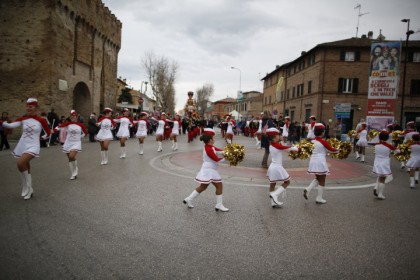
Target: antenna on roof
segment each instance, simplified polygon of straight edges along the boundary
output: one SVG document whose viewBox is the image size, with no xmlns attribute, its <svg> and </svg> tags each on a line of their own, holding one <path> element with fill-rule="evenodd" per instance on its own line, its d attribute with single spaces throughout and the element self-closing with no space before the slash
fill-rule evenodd
<svg viewBox="0 0 420 280">
<path fill-rule="evenodd" d="M 359 4 L 353 9 L 357 9 L 359 10 L 358 13 L 358 18 L 356 30 L 356 39 L 358 35 L 359 23 L 360 17 L 364 15 L 369 14 L 369 12 L 363 13 L 361 13 L 361 4 Z"/>
</svg>

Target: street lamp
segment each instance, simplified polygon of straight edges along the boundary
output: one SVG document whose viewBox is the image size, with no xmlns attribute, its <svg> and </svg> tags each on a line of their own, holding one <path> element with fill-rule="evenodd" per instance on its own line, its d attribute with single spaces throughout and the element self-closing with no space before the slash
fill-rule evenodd
<svg viewBox="0 0 420 280">
<path fill-rule="evenodd" d="M 140 98 L 139 96 L 138 101 L 139 105 L 138 108 L 140 112 L 143 111 L 143 104 L 144 100 L 142 95 L 147 91 L 147 86 L 148 82 L 146 81 L 142 81 L 140 89 Z M 143 84 L 145 84 L 145 90 L 143 93 Z"/>
<path fill-rule="evenodd" d="M 406 22 L 407 24 L 406 40 L 405 49 L 405 57 L 404 62 L 403 79 L 402 92 L 401 99 L 401 108 L 400 119 L 401 127 L 403 127 L 403 121 L 404 101 L 406 84 L 406 74 L 408 55 L 408 43 L 410 35 L 414 34 L 414 31 L 410 30 L 409 31 L 410 19 L 402 19 L 401 22 Z"/>
<path fill-rule="evenodd" d="M 241 70 L 238 68 L 232 66 L 231 69 L 238 70 L 239 72 L 239 90 L 238 95 L 242 94 L 241 93 Z"/>
</svg>

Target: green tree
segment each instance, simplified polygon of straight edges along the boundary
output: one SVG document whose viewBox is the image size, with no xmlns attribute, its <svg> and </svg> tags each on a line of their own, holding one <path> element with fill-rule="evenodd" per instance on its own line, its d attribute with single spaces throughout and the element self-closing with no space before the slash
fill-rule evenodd
<svg viewBox="0 0 420 280">
<path fill-rule="evenodd" d="M 128 104 L 132 104 L 132 97 L 131 92 L 130 94 L 131 89 L 126 87 L 127 88 L 125 88 L 121 90 L 121 94 L 118 98 L 118 103 L 127 102 Z"/>
</svg>

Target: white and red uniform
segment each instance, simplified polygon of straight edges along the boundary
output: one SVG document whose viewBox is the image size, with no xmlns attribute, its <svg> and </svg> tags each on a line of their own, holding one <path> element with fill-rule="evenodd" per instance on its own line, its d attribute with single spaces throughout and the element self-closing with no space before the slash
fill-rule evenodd
<svg viewBox="0 0 420 280">
<path fill-rule="evenodd" d="M 307 172 L 311 174 L 320 175 L 329 175 L 330 173 L 326 160 L 326 156 L 327 152 L 334 153 L 338 153 L 338 150 L 332 147 L 328 142 L 324 140 L 320 137 L 316 137 L 310 142 L 314 143 L 314 148 L 311 155 Z"/>
<path fill-rule="evenodd" d="M 181 121 L 177 120 L 174 120 L 173 123 L 173 127 L 171 133 L 173 135 L 179 135 L 179 129 L 181 125 Z"/>
<path fill-rule="evenodd" d="M 258 122 L 258 130 L 255 132 L 258 134 L 262 134 L 262 119 L 259 120 L 257 120 L 253 122 Z"/>
<path fill-rule="evenodd" d="M 22 125 L 22 135 L 17 145 L 12 153 L 15 158 L 21 157 L 25 153 L 30 154 L 36 157 L 39 157 L 40 147 L 40 135 L 42 130 L 44 130 L 45 134 L 42 138 L 47 139 L 50 135 L 50 129 L 46 120 L 38 116 L 25 116 L 20 118 L 19 118 L 14 122 L 10 123 L 4 122 L 3 127 L 11 129 L 16 128 Z"/>
<path fill-rule="evenodd" d="M 314 133 L 315 125 L 315 121 L 313 122 L 308 123 L 310 124 L 306 124 L 306 126 L 308 130 L 307 138 L 310 139 L 314 139 L 315 137 Z"/>
<path fill-rule="evenodd" d="M 234 134 L 233 129 L 235 126 L 235 121 L 233 120 L 231 120 L 227 122 L 227 126 L 228 124 L 226 134 L 230 134 L 232 135 Z"/>
<path fill-rule="evenodd" d="M 396 147 L 395 147 L 384 141 L 381 141 L 375 145 L 375 156 L 373 168 L 373 173 L 377 175 L 379 176 L 377 177 L 385 177 L 391 175 L 392 175 L 390 164 L 390 152 L 393 151 L 397 150 Z"/>
<path fill-rule="evenodd" d="M 96 140 L 98 141 L 113 140 L 113 135 L 111 131 L 113 129 L 116 127 L 114 120 L 108 117 L 101 117 L 98 122 L 98 126 L 100 126 L 100 129 L 97 135 L 96 136 Z"/>
<path fill-rule="evenodd" d="M 148 125 L 148 121 L 144 119 L 140 119 L 136 121 L 133 122 L 136 124 L 137 124 L 137 128 L 136 137 L 139 138 L 143 137 L 147 137 Z"/>
<path fill-rule="evenodd" d="M 368 133 L 366 129 L 362 129 L 357 132 L 359 139 L 356 143 L 357 146 L 362 147 L 367 147 L 368 145 L 367 137 Z"/>
<path fill-rule="evenodd" d="M 222 162 L 226 159 L 217 157 L 217 152 L 222 152 L 223 150 L 208 144 L 205 144 L 203 151 L 203 163 L 201 168 L 195 179 L 196 182 L 203 184 L 209 184 L 213 182 L 218 183 L 223 181 L 217 170 L 218 164 L 220 162 Z"/>
<path fill-rule="evenodd" d="M 289 132 L 290 122 L 285 122 L 285 123 L 282 128 L 282 137 L 286 137 L 286 139 L 289 135 Z"/>
<path fill-rule="evenodd" d="M 70 151 L 75 150 L 78 152 L 82 151 L 81 144 L 81 140 L 87 133 L 86 127 L 81 123 L 77 122 L 66 122 L 62 124 L 61 124 L 54 129 L 54 132 L 61 130 L 66 130 L 66 138 L 62 148 L 64 153 L 70 153 Z"/>
<path fill-rule="evenodd" d="M 420 168 L 420 143 L 418 142 L 414 142 L 411 146 L 411 153 L 410 158 L 406 164 L 407 167 L 411 169 L 413 169 Z"/>
<path fill-rule="evenodd" d="M 282 164 L 282 153 L 285 152 L 294 151 L 298 151 L 298 147 L 284 146 L 279 143 L 275 142 L 271 142 L 269 149 L 272 159 L 272 161 L 269 167 L 267 172 L 267 176 L 270 182 L 270 183 L 274 183 L 278 181 L 286 181 L 290 180 L 290 176 L 286 170 L 284 168 Z"/>
<path fill-rule="evenodd" d="M 166 120 L 165 119 L 162 119 L 158 120 L 158 128 L 156 130 L 156 135 L 162 135 L 163 137 L 165 127 L 169 125 L 168 124 Z"/>
<path fill-rule="evenodd" d="M 406 129 L 404 132 L 399 135 L 399 137 L 403 138 L 403 143 L 405 143 L 409 140 L 412 139 L 412 135 L 418 133 L 413 129 Z"/>
<path fill-rule="evenodd" d="M 131 118 L 123 116 L 119 116 L 118 118 L 114 120 L 115 122 L 120 124 L 118 131 L 116 135 L 119 138 L 129 138 L 130 136 L 130 127 L 133 126 L 133 122 Z"/>
</svg>

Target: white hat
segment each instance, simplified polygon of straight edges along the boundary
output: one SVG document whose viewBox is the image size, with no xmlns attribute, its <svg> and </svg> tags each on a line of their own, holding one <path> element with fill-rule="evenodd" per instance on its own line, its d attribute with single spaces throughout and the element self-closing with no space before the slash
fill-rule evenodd
<svg viewBox="0 0 420 280">
<path fill-rule="evenodd" d="M 38 100 L 35 98 L 28 98 L 27 102 L 25 102 L 29 105 L 38 105 Z"/>
<path fill-rule="evenodd" d="M 70 111 L 70 115 L 77 115 L 77 113 L 74 109 Z"/>
<path fill-rule="evenodd" d="M 204 129 L 203 133 L 206 134 L 213 135 L 214 136 L 215 135 L 215 131 L 211 128 L 204 128 Z"/>
<path fill-rule="evenodd" d="M 271 135 L 276 135 L 280 133 L 279 130 L 273 127 L 272 128 L 268 128 L 266 131 L 266 134 Z"/>
<path fill-rule="evenodd" d="M 113 110 L 111 108 L 107 107 L 104 109 L 104 113 L 113 112 Z"/>
</svg>

